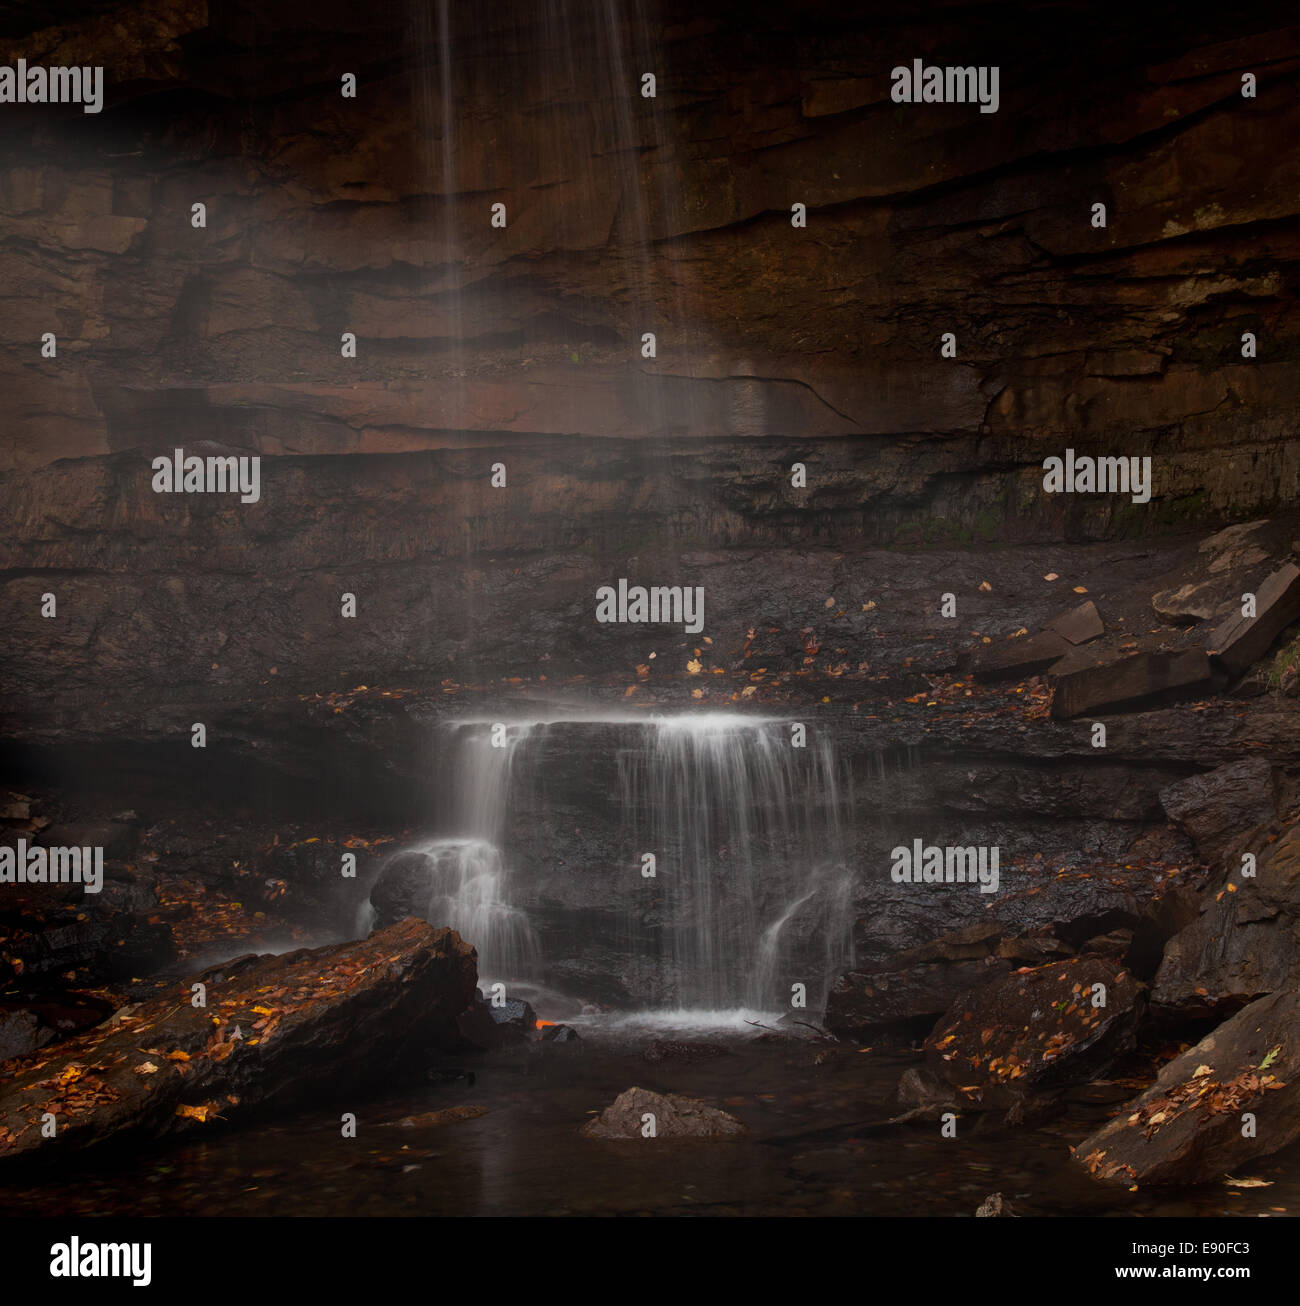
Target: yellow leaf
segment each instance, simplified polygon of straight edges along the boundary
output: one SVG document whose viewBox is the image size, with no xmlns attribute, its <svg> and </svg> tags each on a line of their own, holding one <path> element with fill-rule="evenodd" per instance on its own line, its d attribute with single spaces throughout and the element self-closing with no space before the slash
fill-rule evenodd
<svg viewBox="0 0 1300 1306">
<path fill-rule="evenodd" d="M 190 1060 L 189 1054 L 183 1051 L 175 1050 L 167 1054 L 167 1059 L 179 1062 L 186 1062 Z"/>
<path fill-rule="evenodd" d="M 688 661 L 687 666 L 688 673 L 693 675 L 701 673 L 702 665 L 699 660 L 693 658 Z"/>
</svg>

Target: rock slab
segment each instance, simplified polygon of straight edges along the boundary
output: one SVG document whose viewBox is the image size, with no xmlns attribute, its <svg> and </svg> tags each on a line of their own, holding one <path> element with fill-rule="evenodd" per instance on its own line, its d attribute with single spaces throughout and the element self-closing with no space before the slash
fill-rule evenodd
<svg viewBox="0 0 1300 1306">
<path fill-rule="evenodd" d="M 1278 1151 L 1300 1136 L 1300 989 L 1291 988 L 1253 1002 L 1196 1045 L 1165 1066 L 1153 1086 L 1075 1149 L 1074 1160 L 1099 1181 L 1129 1185 L 1192 1185 L 1219 1180 L 1252 1159 Z M 1253 1117 L 1253 1136 L 1243 1137 L 1246 1115 Z"/>
<path fill-rule="evenodd" d="M 320 1099 L 381 1081 L 417 1064 L 431 1049 L 456 1047 L 455 1018 L 475 997 L 476 954 L 454 931 L 410 919 L 361 941 L 276 956 L 245 957 L 186 979 L 173 992 L 121 1010 L 95 1029 L 9 1065 L 12 1076 L 0 1089 L 0 1165 L 38 1153 L 43 1157 L 125 1138 L 155 1138 L 204 1130 L 264 1108 Z M 189 1001 L 193 982 L 206 986 L 206 1007 L 194 1008 Z M 42 1120 L 49 1112 L 56 1124 L 54 1138 L 43 1137 Z"/>
</svg>

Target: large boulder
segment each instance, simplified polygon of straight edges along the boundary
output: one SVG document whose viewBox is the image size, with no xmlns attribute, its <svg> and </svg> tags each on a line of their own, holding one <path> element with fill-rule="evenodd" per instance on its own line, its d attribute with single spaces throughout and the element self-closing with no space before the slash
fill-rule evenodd
<svg viewBox="0 0 1300 1306">
<path fill-rule="evenodd" d="M 1104 957 L 1077 957 L 1015 972 L 993 980 L 954 1003 L 926 1040 L 926 1069 L 938 1080 L 961 1092 L 972 1107 L 1009 1107 L 1034 1094 L 1043 1094 L 1100 1074 L 1134 1047 L 1136 1027 L 1145 1007 L 1145 989 L 1121 963 Z"/>
<path fill-rule="evenodd" d="M 1300 1136 L 1300 989 L 1291 988 L 1255 1001 L 1163 1068 L 1155 1084 L 1074 1150 L 1074 1159 L 1098 1180 L 1121 1184 L 1186 1185 L 1216 1181 L 1254 1158 L 1276 1152 Z"/>
<path fill-rule="evenodd" d="M 1246 758 L 1170 784 L 1160 792 L 1160 801 L 1166 812 L 1192 839 L 1201 860 L 1216 866 L 1260 826 L 1273 821 L 1277 807 L 1277 789 L 1271 764 L 1263 758 Z"/>
<path fill-rule="evenodd" d="M 653 1137 L 736 1138 L 747 1133 L 746 1127 L 729 1114 L 697 1100 L 674 1094 L 663 1094 L 635 1087 L 622 1093 L 610 1106 L 583 1126 L 579 1132 L 586 1137 L 600 1139 L 643 1139 L 649 1126 L 644 1117 L 653 1116 Z"/>
<path fill-rule="evenodd" d="M 1259 996 L 1300 983 L 1300 822 L 1258 854 L 1255 877 L 1246 877 L 1234 868 L 1216 893 L 1204 896 L 1200 915 L 1167 943 L 1153 987 L 1153 1008 L 1161 1015 L 1179 1019 L 1231 1013 Z"/>
<path fill-rule="evenodd" d="M 475 994 L 475 952 L 454 932 L 410 919 L 361 941 L 276 956 L 246 957 L 191 977 L 170 992 L 120 1011 L 95 1029 L 11 1065 L 12 1076 L 0 1091 L 0 1163 L 38 1154 L 46 1156 L 122 1138 L 154 1138 L 209 1129 L 213 1120 L 236 1120 L 262 1108 L 355 1091 L 415 1067 L 432 1050 L 459 1046 L 454 1021 Z M 191 1006 L 192 984 L 206 985 L 206 1007 Z M 48 1112 L 58 1125 L 53 1139 L 42 1136 L 42 1119 Z"/>
</svg>

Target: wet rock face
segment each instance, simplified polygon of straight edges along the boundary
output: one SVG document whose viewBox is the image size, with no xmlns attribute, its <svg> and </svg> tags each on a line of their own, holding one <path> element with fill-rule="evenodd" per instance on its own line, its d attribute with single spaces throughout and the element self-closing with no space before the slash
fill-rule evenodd
<svg viewBox="0 0 1300 1306">
<path fill-rule="evenodd" d="M 1253 1158 L 1274 1153 L 1300 1135 L 1300 1067 L 1295 1034 L 1300 1025 L 1300 992 L 1290 987 L 1250 1004 L 1189 1050 L 1165 1066 L 1155 1084 L 1074 1150 L 1074 1159 L 1098 1180 L 1129 1185 L 1188 1185 L 1219 1180 Z"/>
<path fill-rule="evenodd" d="M 1298 823 L 1258 851 L 1255 877 L 1244 877 L 1238 868 L 1230 870 L 1215 892 L 1204 894 L 1199 916 L 1168 942 L 1153 988 L 1153 1008 L 1166 1018 L 1191 1018 L 1228 1013 L 1262 995 L 1300 983 L 1300 827 Z"/>
<path fill-rule="evenodd" d="M 81 352 L 77 369 L 30 357 L 29 334 L 3 345 L 3 377 L 30 432 L 3 449 L 8 466 L 169 445 L 176 430 L 275 456 L 294 450 L 320 458 L 466 445 L 466 432 L 635 438 L 710 431 L 752 437 L 887 436 L 881 483 L 924 500 L 931 520 L 1143 530 L 1132 504 L 1030 497 L 1039 444 L 1128 442 L 1135 450 L 1176 431 L 1183 453 L 1157 484 L 1162 515 L 1276 502 L 1296 486 L 1282 416 L 1294 400 L 1295 309 L 1283 291 L 1298 250 L 1287 226 L 1296 193 L 1274 143 L 1291 135 L 1297 111 L 1284 81 L 1295 55 L 1286 5 L 1264 5 L 1246 32 L 1232 13 L 1209 15 L 1190 39 L 1172 3 L 1061 35 L 1052 10 L 1000 5 L 923 24 L 904 6 L 863 15 L 839 5 L 647 6 L 648 52 L 633 20 L 610 29 L 603 10 L 565 11 L 567 59 L 554 60 L 556 5 L 449 6 L 452 63 L 465 74 L 443 102 L 437 22 L 410 24 L 390 9 L 264 3 L 254 24 L 224 8 L 178 1 L 107 16 L 76 6 L 48 28 L 38 8 L 8 43 L 31 60 L 58 48 L 93 49 L 106 66 L 106 112 L 17 116 L 1 217 L 18 239 L 5 251 L 5 272 Z M 998 113 L 890 102 L 891 67 L 937 41 L 1012 67 Z M 651 57 L 661 79 L 655 100 L 642 100 L 612 72 Z M 324 50 L 357 73 L 355 100 L 319 74 Z M 637 346 L 648 321 L 659 326 L 658 377 L 647 380 Z M 1268 67 L 1257 101 L 1241 100 L 1240 68 Z M 1243 361 L 1240 335 L 1267 322 L 1268 349 Z M 934 440 L 928 467 L 893 438 L 921 434 Z M 960 364 L 936 366 L 938 335 L 957 334 Z M 808 229 L 790 227 L 792 195 L 810 207 Z M 189 205 L 202 192 L 208 228 L 189 228 Z M 338 356 L 343 329 L 363 342 L 355 361 Z M 1106 229 L 1088 220 L 1097 197 L 1111 200 Z M 1010 471 L 978 473 L 977 446 Z M 488 203 L 507 205 L 508 227 L 489 226 Z M 1251 456 L 1227 463 L 1217 451 L 1240 441 Z"/>
<path fill-rule="evenodd" d="M 1274 769 L 1265 758 L 1248 758 L 1178 782 L 1161 791 L 1160 798 L 1167 814 L 1192 838 L 1200 859 L 1218 868 L 1231 851 L 1250 837 L 1255 829 L 1272 821 L 1277 813 L 1277 784 Z"/>
</svg>

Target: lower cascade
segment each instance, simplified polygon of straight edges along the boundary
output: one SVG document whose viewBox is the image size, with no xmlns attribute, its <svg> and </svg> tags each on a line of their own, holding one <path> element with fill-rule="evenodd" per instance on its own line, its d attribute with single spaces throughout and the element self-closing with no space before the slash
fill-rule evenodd
<svg viewBox="0 0 1300 1306">
<path fill-rule="evenodd" d="M 708 1011 L 788 1009 L 801 995 L 814 1010 L 831 978 L 851 964 L 851 882 L 844 839 L 847 789 L 829 741 L 801 740 L 788 722 L 725 713 L 651 718 L 593 717 L 504 722 L 456 722 L 440 728 L 435 836 L 405 845 L 385 861 L 359 923 L 382 926 L 412 914 L 455 929 L 478 949 L 482 982 L 535 982 L 610 1006 Z"/>
</svg>

